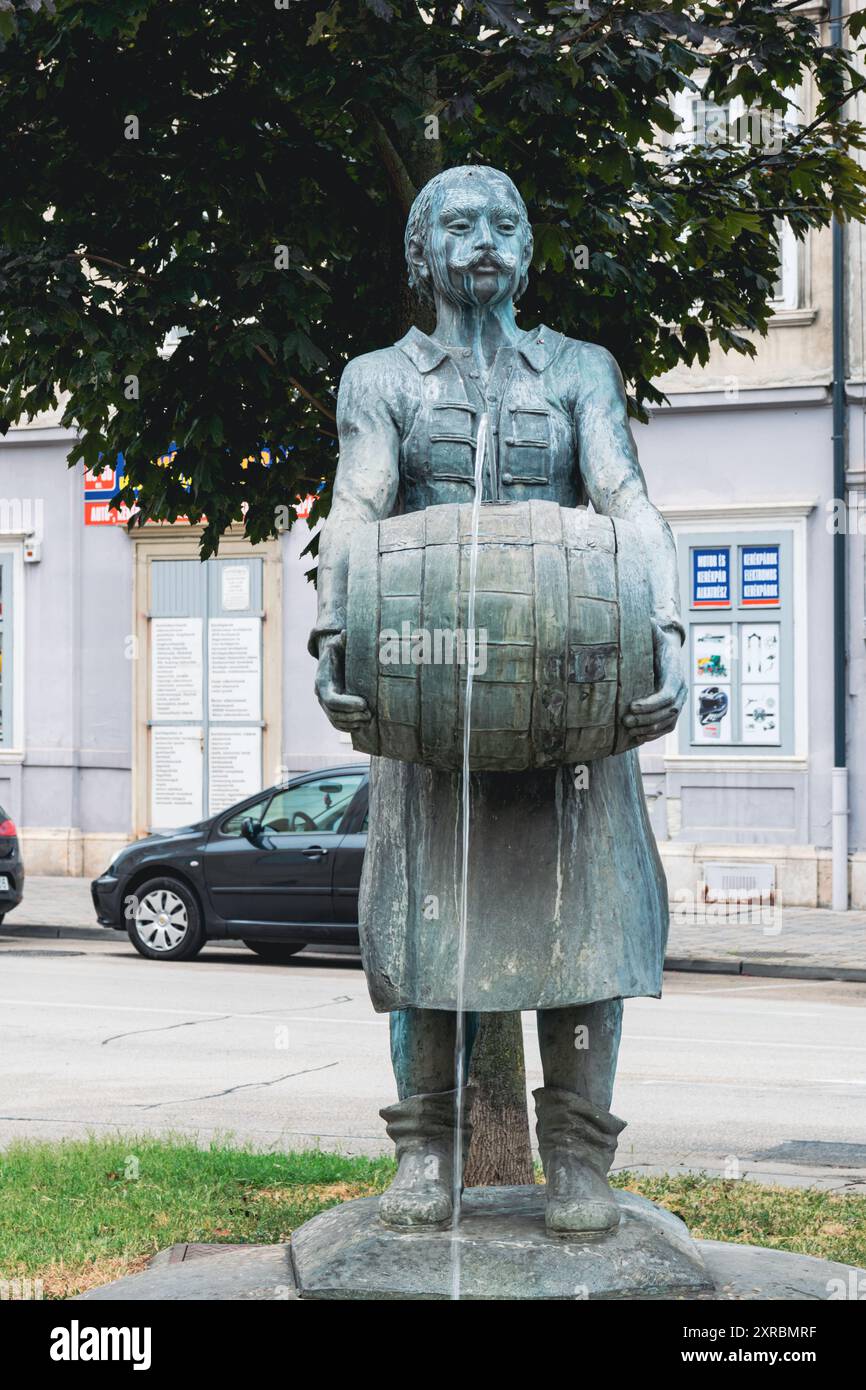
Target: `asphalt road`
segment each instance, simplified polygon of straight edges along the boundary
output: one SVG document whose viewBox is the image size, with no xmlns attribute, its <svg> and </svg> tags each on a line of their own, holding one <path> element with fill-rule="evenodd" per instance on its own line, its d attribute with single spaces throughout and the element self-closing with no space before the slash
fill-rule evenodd
<svg viewBox="0 0 866 1390">
<path fill-rule="evenodd" d="M 204 1140 L 226 1134 L 263 1148 L 313 1145 L 371 1154 L 389 1149 L 377 1110 L 395 1096 L 388 1059 L 387 1019 L 373 1013 L 356 957 L 304 954 L 285 966 L 266 965 L 242 947 L 208 948 L 195 963 L 158 964 L 137 957 L 122 935 L 96 941 L 0 940 L 0 1145 L 18 1137 L 49 1138 L 111 1133 L 178 1132 Z M 628 1002 L 614 1110 L 630 1122 L 621 1139 L 617 1166 L 701 1170 L 866 1190 L 866 1040 L 862 1023 L 866 984 L 671 974 L 662 999 Z M 532 1015 L 524 1016 L 529 1088 L 541 1081 Z M 796 1143 L 853 1146 L 849 1149 L 772 1151 Z"/>
</svg>

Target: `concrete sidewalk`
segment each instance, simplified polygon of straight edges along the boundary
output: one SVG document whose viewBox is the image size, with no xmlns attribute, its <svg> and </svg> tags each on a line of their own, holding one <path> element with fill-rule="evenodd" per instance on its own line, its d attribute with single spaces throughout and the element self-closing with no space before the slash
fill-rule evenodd
<svg viewBox="0 0 866 1390">
<path fill-rule="evenodd" d="M 740 914 L 747 920 L 737 920 L 736 909 L 730 908 L 725 920 L 716 920 L 719 909 L 707 908 L 705 916 L 701 911 L 686 916 L 677 909 L 673 911 L 666 960 L 666 969 L 811 979 L 866 981 L 866 911 L 838 913 L 822 909 L 786 908 L 763 914 Z M 28 877 L 23 902 L 7 916 L 0 929 L 0 938 L 23 937 L 117 940 L 117 935 L 97 925 L 90 897 L 89 880 L 77 877 Z"/>
<path fill-rule="evenodd" d="M 28 876 L 25 881 L 23 901 L 8 914 L 0 927 L 0 936 L 32 936 L 79 939 L 108 937 L 113 934 L 98 925 L 90 894 L 90 879 L 64 876 Z"/>
<path fill-rule="evenodd" d="M 866 981 L 866 911 L 835 912 L 823 909 L 789 907 L 764 911 L 743 909 L 738 916 L 736 907 L 730 907 L 722 921 L 715 918 L 726 910 L 707 907 L 705 911 L 686 915 L 673 908 L 666 957 L 666 969 L 798 978 Z"/>
</svg>

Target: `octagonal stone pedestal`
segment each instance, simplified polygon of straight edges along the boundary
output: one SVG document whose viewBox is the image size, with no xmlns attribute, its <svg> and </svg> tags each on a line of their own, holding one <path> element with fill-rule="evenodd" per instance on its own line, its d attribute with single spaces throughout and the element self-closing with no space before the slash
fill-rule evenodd
<svg viewBox="0 0 866 1390">
<path fill-rule="evenodd" d="M 711 1296 L 715 1287 L 698 1248 L 680 1218 L 633 1193 L 617 1192 L 622 1217 L 617 1231 L 590 1239 L 566 1239 L 547 1235 L 544 1224 L 544 1186 L 469 1189 L 464 1195 L 459 1230 L 460 1298 L 470 1300 L 644 1299 Z M 322 1212 L 294 1233 L 291 1245 L 299 1297 L 311 1300 L 449 1299 L 452 1295 L 453 1248 L 451 1230 L 416 1233 L 393 1231 L 378 1221 L 378 1198 L 365 1198 Z"/>
</svg>

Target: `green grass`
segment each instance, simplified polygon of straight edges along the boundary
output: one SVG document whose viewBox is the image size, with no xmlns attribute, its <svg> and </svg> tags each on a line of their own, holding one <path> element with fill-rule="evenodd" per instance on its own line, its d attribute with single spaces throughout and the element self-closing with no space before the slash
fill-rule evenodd
<svg viewBox="0 0 866 1390">
<path fill-rule="evenodd" d="M 42 1279 L 44 1297 L 64 1297 L 143 1268 L 154 1251 L 179 1242 L 269 1243 L 286 1240 L 295 1227 L 330 1205 L 383 1190 L 395 1170 L 391 1159 L 349 1158 L 326 1152 L 260 1153 L 223 1142 L 202 1150 L 184 1138 L 136 1137 L 12 1145 L 0 1158 L 0 1279 Z M 682 1217 L 695 1237 L 769 1246 L 866 1266 L 866 1198 L 690 1176 L 651 1179 L 621 1172 L 614 1182 L 654 1200 Z"/>
<path fill-rule="evenodd" d="M 721 1180 L 695 1175 L 647 1177 L 622 1172 L 613 1179 L 613 1185 L 634 1191 L 679 1215 L 695 1238 L 764 1246 L 866 1267 L 866 1197 L 810 1189 L 767 1186 L 748 1180 Z"/>
<path fill-rule="evenodd" d="M 132 1136 L 121 1139 L 12 1144 L 0 1158 L 0 1279 L 42 1278 L 45 1297 L 63 1297 L 144 1267 L 152 1253 L 178 1242 L 266 1243 L 284 1241 L 295 1227 L 336 1202 L 380 1191 L 391 1179 L 394 1163 L 313 1151 L 287 1154 L 259 1153 L 221 1143 L 202 1149 L 185 1139 Z"/>
</svg>

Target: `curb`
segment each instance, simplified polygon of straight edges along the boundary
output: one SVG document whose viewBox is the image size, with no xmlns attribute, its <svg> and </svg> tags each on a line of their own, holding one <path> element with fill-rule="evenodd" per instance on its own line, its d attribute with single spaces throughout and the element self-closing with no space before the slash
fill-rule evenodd
<svg viewBox="0 0 866 1390">
<path fill-rule="evenodd" d="M 0 942 L 5 943 L 19 939 L 89 940 L 101 940 L 111 936 L 115 929 L 98 926 L 49 926 L 23 923 L 19 926 L 4 924 L 0 931 Z M 125 934 L 117 931 L 118 936 Z"/>
<path fill-rule="evenodd" d="M 839 964 L 815 965 L 759 960 L 745 960 L 734 957 L 726 958 L 712 958 L 671 956 L 664 959 L 664 970 L 673 973 L 694 973 L 810 980 L 817 980 L 866 983 L 866 969 Z M 22 939 L 81 940 L 108 940 L 125 936 L 124 932 L 112 928 L 77 926 L 43 926 L 24 923 L 18 928 L 0 927 L 0 946 Z M 232 944 L 228 938 L 215 944 L 223 945 Z M 327 953 L 326 947 L 319 948 Z"/>
<path fill-rule="evenodd" d="M 835 980 L 845 982 L 866 982 L 866 968 L 852 967 L 834 964 L 824 965 L 792 964 L 770 961 L 730 959 L 708 959 L 684 957 L 665 958 L 664 971 L 679 972 L 708 973 L 811 980 Z"/>
</svg>

